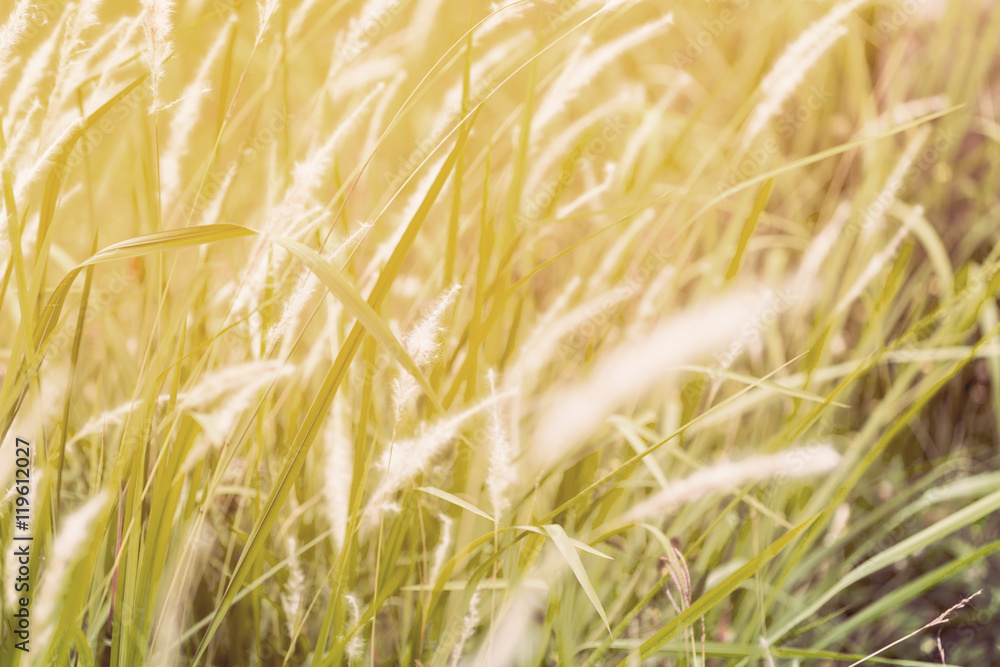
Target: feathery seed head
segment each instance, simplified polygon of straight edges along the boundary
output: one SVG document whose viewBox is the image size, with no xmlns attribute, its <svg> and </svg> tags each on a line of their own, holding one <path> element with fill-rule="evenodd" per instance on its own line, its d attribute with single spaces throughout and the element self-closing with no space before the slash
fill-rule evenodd
<svg viewBox="0 0 1000 667">
<path fill-rule="evenodd" d="M 172 38 L 173 32 L 172 15 L 174 7 L 173 0 L 140 0 L 144 13 L 143 29 L 146 37 L 146 45 L 144 53 L 151 71 L 152 101 L 150 107 L 151 113 L 160 107 L 160 83 L 164 73 L 164 65 L 173 48 Z"/>
<path fill-rule="evenodd" d="M 489 456 L 489 468 L 486 484 L 494 514 L 498 520 L 510 505 L 510 501 L 506 494 L 509 489 L 517 480 L 517 473 L 513 463 L 515 456 L 510 440 L 507 435 L 500 409 L 500 401 L 494 401 L 490 408 L 488 436 Z M 490 370 L 489 377 L 492 396 L 496 396 L 496 385 L 494 373 Z"/>
</svg>

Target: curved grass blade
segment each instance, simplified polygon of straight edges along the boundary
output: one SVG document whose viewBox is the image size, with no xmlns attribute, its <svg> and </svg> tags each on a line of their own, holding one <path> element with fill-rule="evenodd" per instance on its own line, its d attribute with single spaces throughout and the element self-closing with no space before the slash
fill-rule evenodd
<svg viewBox="0 0 1000 667">
<path fill-rule="evenodd" d="M 89 266 L 116 260 L 134 258 L 161 252 L 237 238 L 254 234 L 254 230 L 238 225 L 226 223 L 215 224 L 163 231 L 134 238 L 114 244 L 98 252 L 70 271 L 56 289 L 40 315 L 41 331 L 37 334 L 43 341 L 50 334 L 56 323 L 70 288 L 79 272 Z"/>
<path fill-rule="evenodd" d="M 570 537 L 569 540 L 575 548 L 586 552 L 606 560 L 614 560 L 612 557 L 592 547 L 586 543 Z M 547 533 L 538 527 L 529 525 L 514 526 L 515 529 L 545 536 Z"/>
<path fill-rule="evenodd" d="M 431 487 L 419 487 L 417 490 L 436 497 L 455 505 L 492 522 L 497 523 L 497 519 L 491 516 L 471 503 L 460 498 L 450 493 Z"/>
<path fill-rule="evenodd" d="M 420 369 L 382 319 L 362 297 L 351 283 L 316 251 L 301 243 L 287 238 L 275 237 L 274 241 L 283 247 L 307 265 L 326 287 L 338 298 L 357 320 L 403 367 L 407 372 L 415 378 L 438 409 L 444 411 L 439 398 Z"/>
<path fill-rule="evenodd" d="M 587 596 L 599 615 L 608 631 L 609 636 L 612 632 L 608 617 L 579 557 L 574 544 L 561 526 L 557 524 L 548 524 L 541 527 L 549 537 L 550 537 L 563 558 L 574 574 Z"/>
</svg>

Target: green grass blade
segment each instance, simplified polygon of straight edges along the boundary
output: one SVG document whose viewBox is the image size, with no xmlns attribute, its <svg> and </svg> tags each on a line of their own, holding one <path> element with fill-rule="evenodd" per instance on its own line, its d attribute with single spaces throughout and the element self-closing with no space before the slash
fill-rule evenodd
<svg viewBox="0 0 1000 667">
<path fill-rule="evenodd" d="M 588 598 L 602 620 L 609 634 L 611 634 L 611 628 L 607 615 L 599 598 L 576 551 L 576 547 L 562 527 L 557 524 L 548 524 L 541 527 L 552 540 L 561 555 L 574 574 Z"/>
<path fill-rule="evenodd" d="M 453 504 L 485 519 L 493 523 L 498 523 L 497 519 L 491 516 L 471 503 L 445 491 L 431 487 L 418 487 L 418 491 L 437 497 L 449 503 Z"/>
<path fill-rule="evenodd" d="M 347 279 L 319 254 L 310 248 L 296 241 L 276 236 L 273 240 L 305 263 L 328 289 L 337 297 L 372 337 L 376 339 L 418 382 L 440 412 L 444 411 L 441 401 L 420 369 L 382 319 L 375 311 L 361 296 L 356 289 Z"/>
<path fill-rule="evenodd" d="M 741 230 L 737 247 L 725 276 L 725 280 L 728 282 L 735 278 L 739 270 L 742 259 L 759 219 L 765 208 L 774 184 L 774 179 L 770 178 L 765 182 L 755 200 L 752 211 L 746 220 Z"/>
</svg>

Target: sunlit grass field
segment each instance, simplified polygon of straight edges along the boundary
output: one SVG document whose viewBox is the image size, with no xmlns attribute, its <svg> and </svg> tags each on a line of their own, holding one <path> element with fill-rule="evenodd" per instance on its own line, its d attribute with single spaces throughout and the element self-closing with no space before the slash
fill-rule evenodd
<svg viewBox="0 0 1000 667">
<path fill-rule="evenodd" d="M 1000 13 L 991 0 L 516 0 L 180 0 L 0 0 L 0 145 L 4 209 L 0 249 L 0 566 L 0 666 L 291 665 L 1000 665 L 1000 308 Z M 17 530 L 16 439 L 30 442 L 30 527 Z M 16 535 L 31 535 L 27 590 L 20 587 Z M 30 650 L 19 650 L 15 609 L 30 608 Z"/>
</svg>

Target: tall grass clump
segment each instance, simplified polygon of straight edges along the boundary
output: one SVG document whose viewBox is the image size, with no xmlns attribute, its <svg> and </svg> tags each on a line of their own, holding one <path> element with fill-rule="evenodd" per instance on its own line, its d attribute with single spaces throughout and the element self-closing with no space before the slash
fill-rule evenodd
<svg viewBox="0 0 1000 667">
<path fill-rule="evenodd" d="M 1000 14 L 987 2 L 754 2 L 338 0 L 12 1 L 0 7 L 0 272 L 0 604 L 0 665 L 216 665 L 925 665 L 1000 664 L 994 629 L 1000 625 L 1000 308 L 1000 95 Z M 31 442 L 30 489 L 19 492 L 16 438 Z M 20 650 L 16 613 L 30 608 L 30 651 Z M 27 564 L 14 550 L 31 534 Z M 31 525 L 16 527 L 25 502 Z"/>
</svg>

